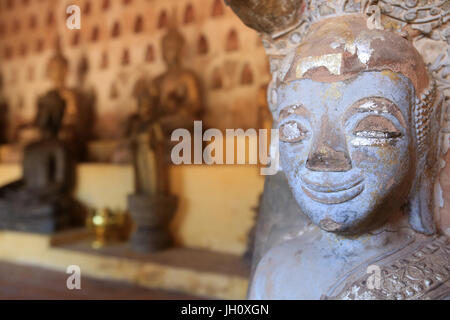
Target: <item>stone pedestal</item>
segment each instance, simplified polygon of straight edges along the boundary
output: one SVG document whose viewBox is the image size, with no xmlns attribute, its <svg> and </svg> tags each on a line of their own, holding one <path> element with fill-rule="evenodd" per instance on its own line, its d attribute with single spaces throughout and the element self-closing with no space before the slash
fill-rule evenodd
<svg viewBox="0 0 450 320">
<path fill-rule="evenodd" d="M 68 196 L 64 195 L 57 195 L 43 199 L 37 199 L 32 197 L 24 191 L 20 190 L 4 194 L 0 191 L 0 230 L 6 230 L 46 234 L 51 234 L 61 231 L 80 226 L 83 224 L 82 213 L 83 209 L 77 202 Z M 10 186 L 17 186 L 19 190 L 21 186 L 19 182 Z"/>
<path fill-rule="evenodd" d="M 140 252 L 153 252 L 167 248 L 172 245 L 172 238 L 169 229 L 169 224 L 176 210 L 178 201 L 177 197 L 172 195 L 157 195 L 151 196 L 134 194 L 128 197 L 128 205 L 131 216 L 136 226 L 135 230 L 131 237 L 131 244 L 133 249 Z"/>
</svg>

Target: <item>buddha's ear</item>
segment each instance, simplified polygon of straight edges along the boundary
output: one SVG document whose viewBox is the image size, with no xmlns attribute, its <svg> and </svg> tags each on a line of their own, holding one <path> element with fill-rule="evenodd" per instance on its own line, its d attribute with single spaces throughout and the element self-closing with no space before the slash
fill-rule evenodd
<svg viewBox="0 0 450 320">
<path fill-rule="evenodd" d="M 436 231 L 435 223 L 433 218 L 435 205 L 434 190 L 435 188 L 434 183 L 434 179 L 424 176 L 420 176 L 417 180 L 411 193 L 408 206 L 409 216 L 409 221 L 412 228 L 418 232 L 426 234 L 434 234 Z"/>
<path fill-rule="evenodd" d="M 441 129 L 444 119 L 443 105 L 445 100 L 443 95 L 438 92 L 434 99 L 429 99 L 435 101 L 429 107 L 427 120 L 428 126 L 428 130 L 415 131 L 418 138 L 418 162 L 415 182 L 410 194 L 408 206 L 410 225 L 417 231 L 426 234 L 432 234 L 436 232 L 436 225 L 434 219 L 435 210 L 439 210 L 442 200 L 442 193 L 439 181 L 439 174 L 442 168 L 443 154 L 443 150 L 442 146 L 444 139 Z M 424 112 L 421 108 L 424 104 L 417 100 L 415 113 L 416 117 L 415 121 L 416 129 L 423 127 L 423 117 L 416 118 Z M 424 97 L 423 101 L 430 100 Z"/>
<path fill-rule="evenodd" d="M 298 22 L 301 15 L 305 7 L 305 0 L 225 0 L 226 4 L 231 7 L 238 17 L 249 27 L 261 33 L 269 35 L 274 35 L 295 26 Z"/>
</svg>

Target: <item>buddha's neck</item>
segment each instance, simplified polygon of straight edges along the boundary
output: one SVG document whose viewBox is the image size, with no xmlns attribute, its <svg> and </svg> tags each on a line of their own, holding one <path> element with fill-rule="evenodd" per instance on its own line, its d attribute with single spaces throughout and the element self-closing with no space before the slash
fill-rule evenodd
<svg viewBox="0 0 450 320">
<path fill-rule="evenodd" d="M 342 236 L 321 230 L 325 244 L 336 256 L 364 256 L 369 252 L 376 250 L 382 251 L 391 248 L 401 246 L 408 243 L 415 232 L 410 226 L 408 220 L 408 216 L 400 213 L 392 218 L 385 224 L 381 227 L 365 234 L 354 236 Z"/>
</svg>

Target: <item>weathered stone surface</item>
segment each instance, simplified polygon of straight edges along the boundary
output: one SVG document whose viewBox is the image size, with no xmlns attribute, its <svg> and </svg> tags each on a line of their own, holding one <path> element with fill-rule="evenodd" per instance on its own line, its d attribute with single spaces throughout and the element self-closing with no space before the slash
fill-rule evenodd
<svg viewBox="0 0 450 320">
<path fill-rule="evenodd" d="M 279 195 L 284 181 L 269 177 L 266 185 L 258 231 L 254 268 L 249 297 L 253 299 L 318 299 L 326 297 L 337 297 L 343 299 L 423 299 L 448 297 L 448 239 L 436 239 L 436 225 L 434 218 L 440 194 L 437 184 L 443 154 L 440 143 L 447 123 L 441 123 L 448 108 L 448 43 L 443 42 L 446 32 L 446 19 L 449 8 L 439 1 L 409 3 L 407 9 L 397 2 L 388 0 L 376 2 L 333 0 L 328 1 L 312 0 L 306 2 L 305 19 L 299 19 L 293 30 L 285 30 L 282 22 L 278 22 L 284 32 L 277 37 L 264 37 L 274 77 L 269 87 L 269 104 L 279 136 L 280 163 L 288 185 L 298 208 Z M 356 277 L 362 279 L 368 266 L 384 270 L 390 261 L 405 265 L 407 277 L 413 273 L 419 284 L 434 282 L 444 290 L 437 295 L 397 275 L 389 279 L 390 273 L 381 272 L 381 280 L 389 282 L 391 286 L 366 290 L 366 281 L 354 282 L 347 275 L 358 269 Z M 233 8 L 246 24 L 260 31 L 258 23 L 265 19 L 266 11 L 236 1 Z M 425 64 L 423 47 L 415 46 L 423 37 L 438 42 L 443 53 L 433 63 Z M 311 221 L 301 226 L 302 218 L 292 219 L 291 212 L 304 213 Z M 284 5 L 280 1 L 280 7 L 264 7 L 276 16 Z M 336 295 L 333 289 L 343 285 L 343 291 Z M 298 234 L 289 233 L 295 225 Z M 288 213 L 279 219 L 278 212 Z M 269 237 L 279 230 L 277 238 Z M 418 262 L 426 254 L 427 261 Z"/>
<path fill-rule="evenodd" d="M 297 22 L 304 8 L 304 0 L 224 0 L 242 20 L 246 25 L 260 32 L 271 34 L 284 30 L 295 25 Z"/>
<path fill-rule="evenodd" d="M 439 227 L 446 235 L 450 237 L 450 153 L 447 153 L 446 158 L 445 156 L 446 165 L 442 171 L 440 177 L 440 182 L 442 190 L 443 204 L 443 208 L 440 209 L 440 216 Z"/>
</svg>

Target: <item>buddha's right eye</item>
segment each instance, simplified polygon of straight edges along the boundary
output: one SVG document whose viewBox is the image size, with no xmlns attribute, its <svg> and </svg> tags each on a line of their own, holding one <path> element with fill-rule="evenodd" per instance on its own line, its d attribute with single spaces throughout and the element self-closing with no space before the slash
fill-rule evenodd
<svg viewBox="0 0 450 320">
<path fill-rule="evenodd" d="M 306 138 L 307 136 L 308 131 L 301 126 L 297 121 L 287 121 L 280 126 L 279 129 L 280 140 L 284 142 L 293 143 L 300 142 Z"/>
</svg>

